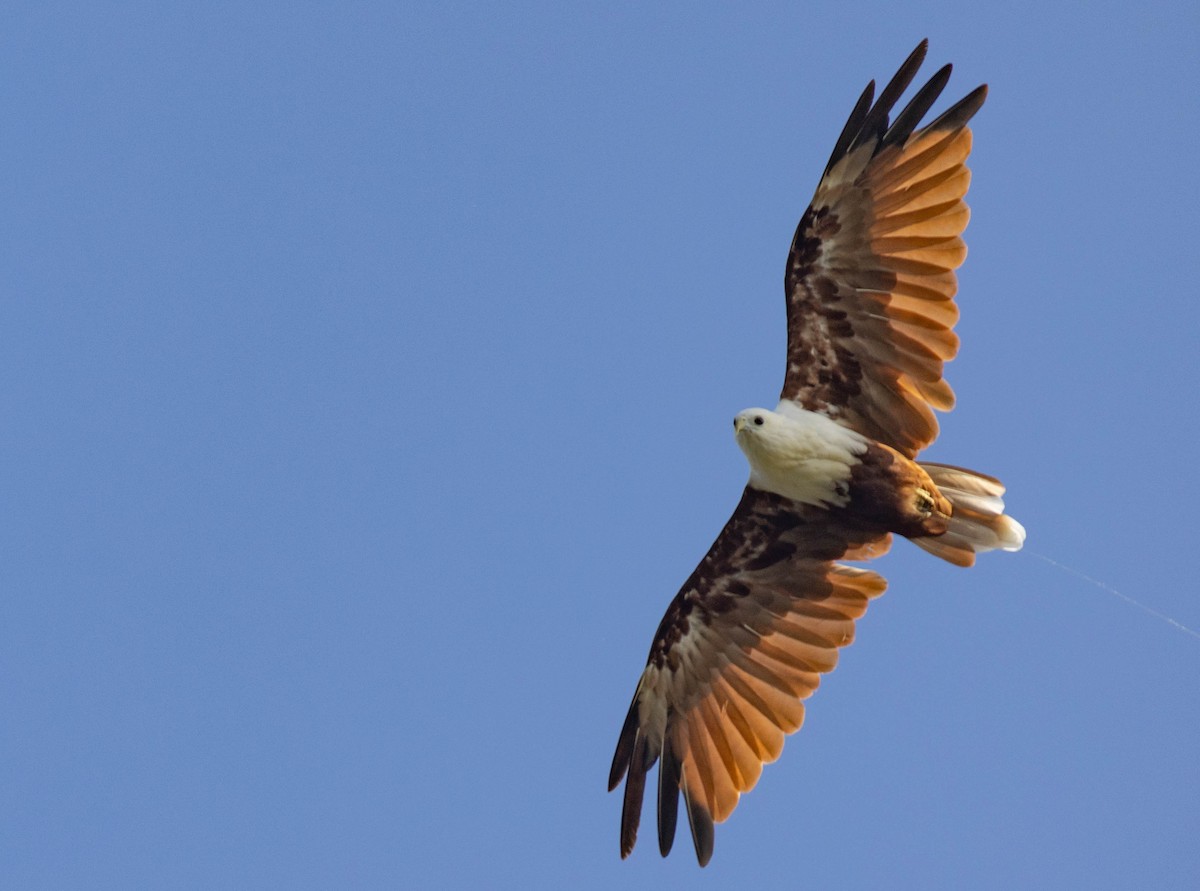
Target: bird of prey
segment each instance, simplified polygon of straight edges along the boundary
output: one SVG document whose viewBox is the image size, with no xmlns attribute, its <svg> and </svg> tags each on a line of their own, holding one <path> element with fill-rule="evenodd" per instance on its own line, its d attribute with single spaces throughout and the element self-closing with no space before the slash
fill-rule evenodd
<svg viewBox="0 0 1200 891">
<path fill-rule="evenodd" d="M 971 118 L 985 101 L 986 86 L 978 87 L 927 124 L 920 123 L 947 83 L 952 66 L 942 67 L 892 120 L 890 114 L 924 60 L 928 42 L 921 42 L 874 101 L 874 81 L 865 88 L 841 133 L 810 205 L 799 222 L 786 263 L 787 365 L 780 401 L 774 410 L 753 407 L 734 416 L 734 434 L 750 465 L 749 481 L 731 518 L 669 606 L 657 630 L 618 742 L 609 777 L 610 792 L 625 778 L 619 848 L 625 858 L 636 842 L 648 771 L 657 763 L 658 843 L 664 857 L 672 847 L 681 797 L 700 866 L 712 857 L 715 823 L 724 821 L 804 719 L 804 704 L 854 635 L 854 623 L 887 585 L 881 575 L 837 561 L 870 559 L 887 552 L 894 532 L 953 564 L 970 567 L 979 551 L 1020 549 L 1026 532 L 1004 513 L 1001 482 L 980 472 L 915 460 L 939 432 L 933 410 L 948 411 L 955 401 L 942 369 L 958 350 L 955 269 L 964 261 Z"/>
</svg>

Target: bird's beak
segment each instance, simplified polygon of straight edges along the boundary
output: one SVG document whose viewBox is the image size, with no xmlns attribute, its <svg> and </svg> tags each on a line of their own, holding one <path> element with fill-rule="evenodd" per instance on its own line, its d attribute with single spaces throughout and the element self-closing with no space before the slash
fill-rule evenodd
<svg viewBox="0 0 1200 891">
<path fill-rule="evenodd" d="M 734 422 L 735 436 L 741 433 L 746 424 L 746 420 L 741 417 L 735 417 Z"/>
</svg>

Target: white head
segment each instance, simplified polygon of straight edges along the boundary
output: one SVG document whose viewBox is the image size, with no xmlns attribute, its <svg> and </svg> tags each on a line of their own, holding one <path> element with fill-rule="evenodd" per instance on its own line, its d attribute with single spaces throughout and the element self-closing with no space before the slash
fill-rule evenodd
<svg viewBox="0 0 1200 891">
<path fill-rule="evenodd" d="M 789 441 L 794 440 L 795 434 L 791 428 L 795 423 L 790 419 L 771 410 L 763 408 L 749 408 L 738 413 L 733 420 L 736 441 L 753 466 L 774 453 L 787 450 Z"/>
<path fill-rule="evenodd" d="M 867 443 L 865 437 L 825 416 L 783 403 L 781 412 L 757 407 L 738 412 L 734 419 L 735 439 L 750 463 L 752 485 L 809 504 L 835 505 L 845 503 L 844 484 Z"/>
</svg>

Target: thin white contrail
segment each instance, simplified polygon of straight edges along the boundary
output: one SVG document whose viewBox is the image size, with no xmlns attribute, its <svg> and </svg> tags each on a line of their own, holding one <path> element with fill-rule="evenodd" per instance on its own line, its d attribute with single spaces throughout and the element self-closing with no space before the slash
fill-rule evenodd
<svg viewBox="0 0 1200 891">
<path fill-rule="evenodd" d="M 1093 584 L 1117 597 L 1195 638 L 1200 639 L 1200 633 L 1112 587 L 1073 568 L 1035 551 L 1025 549 L 1026 552 L 1062 570 Z"/>
</svg>

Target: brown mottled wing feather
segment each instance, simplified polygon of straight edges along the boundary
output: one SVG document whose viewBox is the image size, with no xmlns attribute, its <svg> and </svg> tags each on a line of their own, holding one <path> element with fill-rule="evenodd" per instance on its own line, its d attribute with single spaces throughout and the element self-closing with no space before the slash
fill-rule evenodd
<svg viewBox="0 0 1200 891">
<path fill-rule="evenodd" d="M 842 132 L 811 204 L 800 221 L 788 259 L 785 281 L 788 322 L 788 364 L 781 398 L 829 416 L 912 457 L 935 439 L 939 428 L 932 410 L 952 409 L 955 395 L 942 376 L 943 364 L 957 353 L 958 339 L 952 329 L 958 317 L 955 271 L 967 254 L 961 236 L 970 214 L 964 200 L 971 176 L 965 164 L 972 144 L 968 122 L 985 100 L 986 88 L 982 85 L 923 128 L 916 128 L 949 79 L 950 65 L 940 69 L 891 123 L 888 115 L 922 63 L 927 43 L 921 43 L 872 105 L 873 83 L 868 86 Z"/>
<path fill-rule="evenodd" d="M 658 761 L 658 829 L 660 849 L 665 857 L 673 843 L 681 794 L 699 862 L 704 865 L 712 854 L 714 823 L 726 820 L 742 794 L 756 785 L 763 764 L 779 758 L 785 736 L 800 728 L 804 714 L 803 701 L 818 687 L 820 675 L 835 668 L 839 649 L 853 640 L 854 622 L 886 585 L 878 574 L 832 562 L 845 557 L 864 559 L 885 552 L 890 538 L 841 527 L 827 511 L 747 487 L 733 516 L 671 604 L 660 625 L 620 736 L 609 779 L 610 791 L 626 777 L 620 841 L 622 857 L 629 855 L 636 839 L 648 770 Z"/>
</svg>

